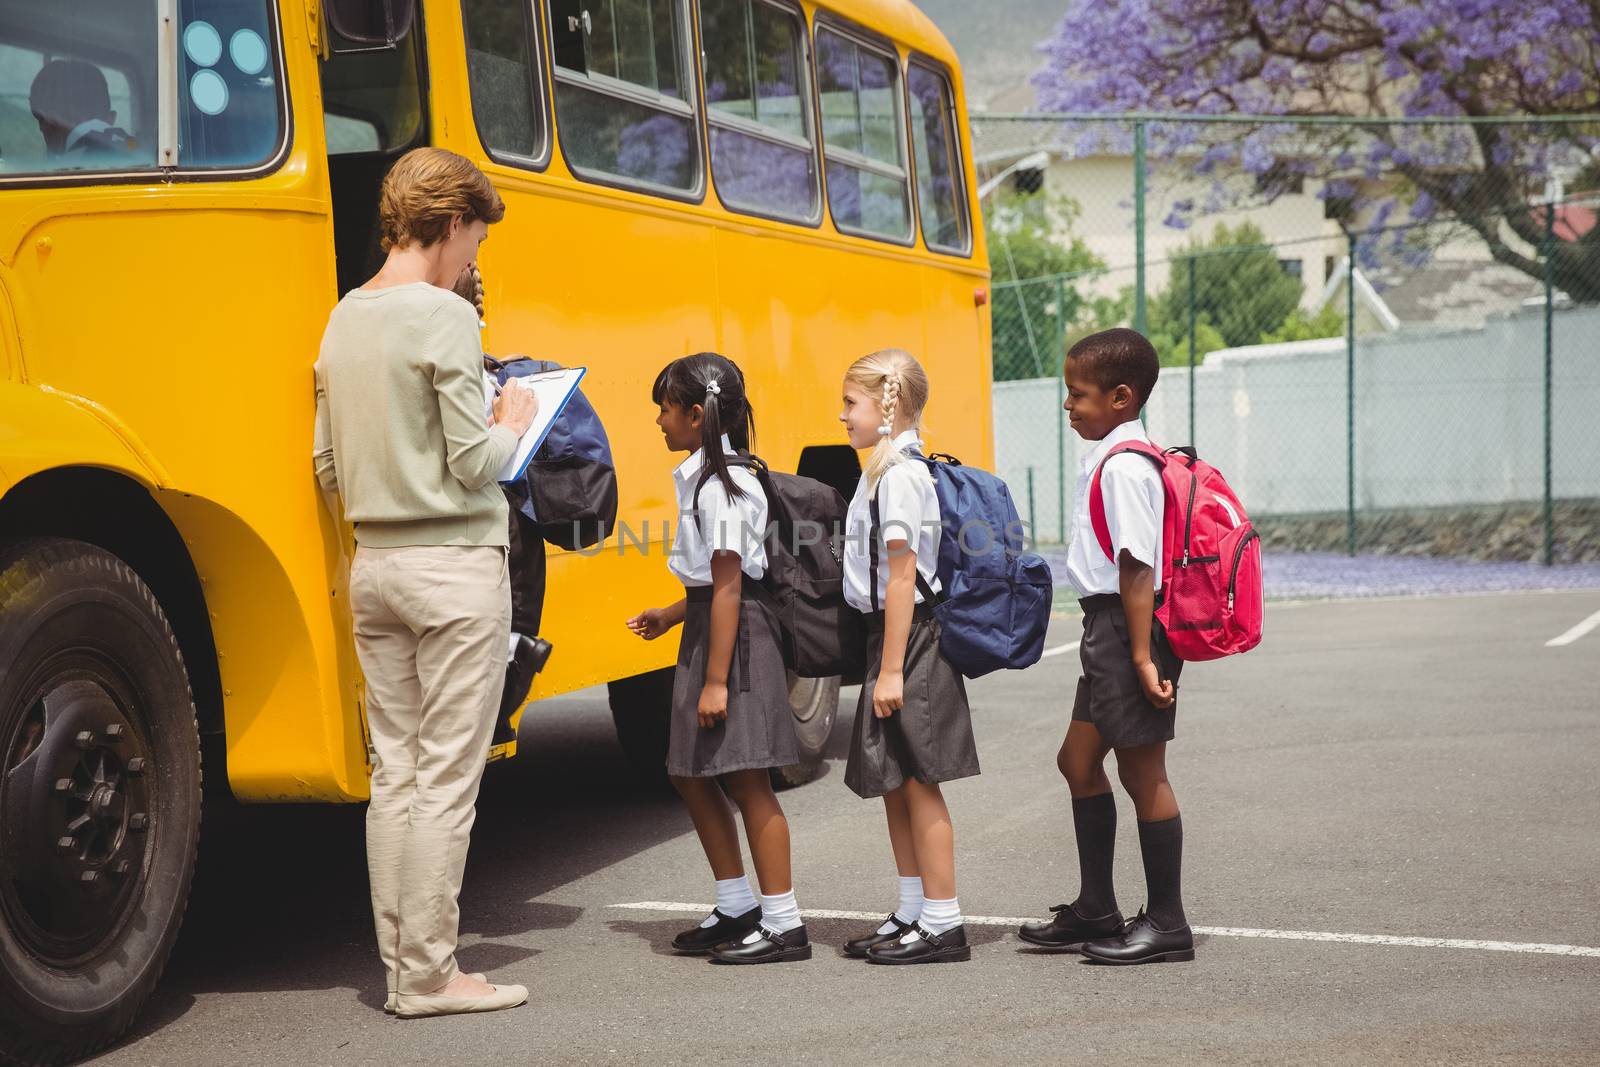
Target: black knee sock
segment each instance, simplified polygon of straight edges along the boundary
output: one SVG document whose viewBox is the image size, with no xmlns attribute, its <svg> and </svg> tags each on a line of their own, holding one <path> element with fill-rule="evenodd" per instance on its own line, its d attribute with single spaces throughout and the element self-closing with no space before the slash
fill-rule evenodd
<svg viewBox="0 0 1600 1067">
<path fill-rule="evenodd" d="M 1164 820 L 1138 823 L 1141 848 L 1147 883 L 1147 913 L 1156 926 L 1163 929 L 1175 929 L 1186 924 L 1181 895 L 1182 816 L 1174 816 Z"/>
<path fill-rule="evenodd" d="M 1072 801 L 1073 816 L 1080 867 L 1080 892 L 1073 906 L 1081 916 L 1092 919 L 1101 917 L 1117 910 L 1113 882 L 1113 860 L 1116 832 L 1116 807 L 1113 794 L 1109 792 Z"/>
</svg>

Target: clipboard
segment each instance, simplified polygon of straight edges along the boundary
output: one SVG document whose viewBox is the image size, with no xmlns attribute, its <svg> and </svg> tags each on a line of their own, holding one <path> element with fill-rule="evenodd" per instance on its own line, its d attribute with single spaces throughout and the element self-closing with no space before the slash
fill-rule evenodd
<svg viewBox="0 0 1600 1067">
<path fill-rule="evenodd" d="M 521 478 L 535 453 L 547 437 L 554 423 L 568 404 L 586 373 L 586 367 L 572 367 L 530 375 L 509 377 L 502 388 L 523 388 L 531 390 L 538 400 L 538 410 L 532 424 L 519 440 L 517 447 L 497 476 L 499 482 L 512 482 Z M 493 380 L 486 375 L 486 390 L 491 405 Z"/>
</svg>

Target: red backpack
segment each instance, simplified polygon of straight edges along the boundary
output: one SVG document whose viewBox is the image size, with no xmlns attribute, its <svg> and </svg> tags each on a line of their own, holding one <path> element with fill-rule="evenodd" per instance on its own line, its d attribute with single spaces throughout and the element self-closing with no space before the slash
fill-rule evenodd
<svg viewBox="0 0 1600 1067">
<path fill-rule="evenodd" d="M 1106 460 L 1127 451 L 1145 456 L 1158 466 L 1165 492 L 1162 583 L 1163 599 L 1154 613 L 1165 629 L 1173 652 L 1184 661 L 1205 661 L 1248 651 L 1261 642 L 1264 610 L 1260 539 L 1233 490 L 1216 469 L 1199 460 L 1194 448 L 1160 449 L 1146 441 L 1128 441 L 1113 447 L 1094 472 L 1089 493 L 1090 518 L 1096 538 L 1108 558 L 1115 559 L 1101 488 L 1101 478 Z"/>
</svg>

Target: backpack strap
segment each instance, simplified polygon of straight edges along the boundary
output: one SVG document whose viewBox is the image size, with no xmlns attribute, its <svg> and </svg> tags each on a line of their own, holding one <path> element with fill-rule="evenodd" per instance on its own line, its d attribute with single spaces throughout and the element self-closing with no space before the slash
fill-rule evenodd
<svg viewBox="0 0 1600 1067">
<path fill-rule="evenodd" d="M 735 653 L 739 662 L 741 691 L 750 691 L 750 642 L 748 622 L 745 613 L 741 609 L 735 644 Z M 741 590 L 743 595 L 760 599 L 776 610 L 776 604 L 761 580 L 753 579 L 743 572 L 741 563 Z M 756 473 L 759 479 L 768 469 L 764 461 L 752 454 L 740 452 L 728 458 L 729 465 L 743 467 Z M 699 513 L 698 501 L 701 491 L 713 473 L 708 465 L 703 468 L 697 483 L 693 499 L 693 513 L 698 519 Z M 770 574 L 771 560 L 769 556 L 768 567 Z"/>
<path fill-rule="evenodd" d="M 728 465 L 743 467 L 755 473 L 760 481 L 770 470 L 765 462 L 753 454 L 745 452 L 738 452 L 727 457 Z M 693 499 L 693 510 L 698 515 L 698 503 L 701 491 L 713 474 L 709 465 L 704 464 L 698 478 Z M 763 490 L 765 493 L 765 485 L 763 481 Z"/>
<path fill-rule="evenodd" d="M 1158 471 L 1163 470 L 1166 464 L 1166 453 L 1151 443 L 1144 441 L 1127 441 L 1114 446 L 1098 464 L 1092 476 L 1088 500 L 1091 525 L 1097 541 L 1107 558 L 1116 563 L 1103 496 L 1102 476 L 1105 465 L 1112 457 L 1125 453 L 1134 453 L 1144 456 L 1156 465 Z"/>
<path fill-rule="evenodd" d="M 878 544 L 881 526 L 878 494 L 882 489 L 882 478 L 871 495 L 869 504 L 870 528 L 868 548 L 869 556 L 869 586 L 874 614 L 881 610 L 878 589 Z M 935 593 L 917 565 L 914 569 L 918 590 L 929 607 L 942 603 L 944 597 Z M 914 450 L 910 450 L 911 455 L 927 464 L 933 462 Z"/>
</svg>

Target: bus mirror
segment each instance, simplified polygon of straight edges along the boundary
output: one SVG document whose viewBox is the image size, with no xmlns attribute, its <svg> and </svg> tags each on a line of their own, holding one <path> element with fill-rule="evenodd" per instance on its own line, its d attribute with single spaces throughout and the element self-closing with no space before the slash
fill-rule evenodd
<svg viewBox="0 0 1600 1067">
<path fill-rule="evenodd" d="M 410 31 L 416 14 L 417 0 L 329 0 L 326 7 L 328 18 L 335 35 L 331 50 L 336 54 L 357 51 L 368 51 L 374 48 L 394 48 Z"/>
</svg>

